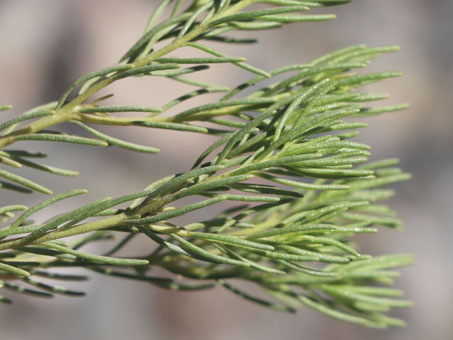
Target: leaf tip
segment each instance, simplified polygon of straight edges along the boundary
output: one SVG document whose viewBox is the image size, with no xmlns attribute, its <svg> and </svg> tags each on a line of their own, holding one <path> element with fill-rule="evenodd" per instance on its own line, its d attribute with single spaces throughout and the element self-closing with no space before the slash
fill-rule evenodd
<svg viewBox="0 0 453 340">
<path fill-rule="evenodd" d="M 0 105 L 0 111 L 4 111 L 12 109 L 13 106 L 11 105 Z"/>
<path fill-rule="evenodd" d="M 53 191 L 47 188 L 43 187 L 40 191 L 41 192 L 48 195 L 52 195 L 53 193 Z"/>
</svg>

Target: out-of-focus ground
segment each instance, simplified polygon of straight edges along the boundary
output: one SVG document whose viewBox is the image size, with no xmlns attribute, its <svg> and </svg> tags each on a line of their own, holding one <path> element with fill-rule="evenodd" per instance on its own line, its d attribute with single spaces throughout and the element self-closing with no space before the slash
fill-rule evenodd
<svg viewBox="0 0 453 340">
<path fill-rule="evenodd" d="M 387 231 L 362 239 L 364 249 L 373 254 L 397 252 L 416 254 L 416 264 L 404 270 L 398 284 L 416 304 L 413 308 L 397 313 L 409 323 L 406 328 L 383 331 L 370 330 L 333 320 L 306 308 L 293 315 L 280 314 L 246 302 L 220 289 L 194 293 L 169 292 L 144 284 L 96 276 L 88 283 L 77 284 L 88 292 L 88 296 L 80 299 L 60 297 L 50 300 L 17 297 L 13 306 L 0 306 L 0 340 L 83 339 L 195 339 L 199 340 L 248 339 L 325 339 L 368 339 L 406 340 L 419 339 L 446 340 L 453 337 L 452 309 L 453 305 L 452 227 L 453 165 L 453 117 L 451 112 L 453 81 L 453 0 L 380 0 L 353 0 L 351 4 L 328 9 L 339 16 L 332 22 L 295 24 L 280 30 L 259 33 L 260 44 L 228 48 L 229 54 L 247 56 L 251 64 L 270 69 L 292 63 L 307 62 L 334 49 L 357 43 L 373 45 L 396 44 L 403 48 L 399 53 L 380 57 L 369 69 L 404 71 L 404 77 L 387 81 L 372 87 L 373 91 L 391 93 L 390 103 L 411 102 L 410 110 L 368 119 L 370 126 L 359 139 L 372 145 L 373 158 L 398 157 L 404 169 L 414 174 L 412 181 L 396 185 L 399 194 L 390 202 L 400 213 L 406 226 L 402 232 Z M 2 0 L 0 6 L 0 104 L 13 104 L 15 114 L 56 98 L 71 81 L 81 75 L 113 64 L 140 35 L 151 11 L 156 5 L 156 1 L 60 0 Z M 209 141 L 203 136 L 139 129 L 132 131 L 135 141 L 162 148 L 162 154 L 149 156 L 113 149 L 101 150 L 60 145 L 46 145 L 52 164 L 79 170 L 81 174 L 77 179 L 63 179 L 41 175 L 42 180 L 57 192 L 82 187 L 90 188 L 89 199 L 125 194 L 139 190 L 157 178 L 187 169 Z M 127 81 L 111 90 L 120 94 L 111 103 L 161 105 L 183 89 L 171 83 L 159 84 L 139 79 Z M 220 72 L 207 74 L 207 80 L 233 86 L 251 76 L 241 70 L 219 68 Z M 22 202 L 24 198 L 1 191 L 0 205 Z M 63 211 L 82 203 L 85 197 L 58 207 Z M 41 200 L 41 196 L 29 196 L 28 205 Z M 112 134 L 127 134 L 129 130 L 113 129 Z M 136 246 L 142 249 L 150 244 L 144 240 Z"/>
</svg>

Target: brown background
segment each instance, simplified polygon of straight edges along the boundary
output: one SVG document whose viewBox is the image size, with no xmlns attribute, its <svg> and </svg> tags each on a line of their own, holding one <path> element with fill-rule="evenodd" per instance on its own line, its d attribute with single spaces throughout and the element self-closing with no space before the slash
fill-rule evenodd
<svg viewBox="0 0 453 340">
<path fill-rule="evenodd" d="M 334 22 L 295 24 L 284 29 L 258 34 L 261 42 L 255 46 L 219 47 L 231 54 L 247 56 L 250 63 L 267 70 L 291 63 L 307 62 L 334 49 L 357 43 L 373 45 L 398 44 L 403 48 L 399 53 L 381 57 L 369 69 L 403 71 L 405 76 L 372 87 L 373 91 L 391 93 L 390 103 L 411 102 L 411 110 L 368 119 L 370 126 L 359 139 L 372 145 L 373 158 L 400 157 L 403 168 L 413 173 L 413 180 L 396 186 L 400 194 L 390 203 L 400 212 L 406 226 L 402 233 L 384 230 L 377 235 L 362 239 L 362 249 L 368 253 L 407 252 L 416 254 L 416 265 L 405 270 L 398 284 L 415 303 L 414 308 L 397 313 L 409 323 L 407 328 L 384 331 L 368 330 L 333 320 L 305 308 L 295 315 L 279 314 L 248 303 L 220 289 L 199 293 L 173 293 L 143 284 L 95 276 L 90 282 L 76 285 L 88 291 L 88 297 L 79 299 L 59 297 L 49 300 L 16 297 L 14 306 L 0 306 L 0 340 L 83 339 L 196 339 L 200 340 L 247 339 L 368 339 L 402 340 L 407 339 L 451 339 L 453 332 L 451 317 L 453 272 L 451 246 L 453 239 L 452 219 L 453 172 L 451 99 L 453 80 L 453 23 L 453 0 L 379 0 L 353 0 L 351 4 L 329 9 L 339 16 Z M 13 114 L 18 114 L 31 107 L 55 99 L 72 80 L 81 75 L 113 64 L 140 35 L 147 19 L 156 2 L 140 0 L 119 1 L 97 0 L 43 0 L 39 1 L 3 0 L 0 5 L 0 104 L 14 104 Z M 143 156 L 115 149 L 101 150 L 58 145 L 42 145 L 51 156 L 48 163 L 81 171 L 81 176 L 75 179 L 62 179 L 44 175 L 41 180 L 57 192 L 82 187 L 90 188 L 89 200 L 109 195 L 116 196 L 139 190 L 154 179 L 189 168 L 199 151 L 211 140 L 203 136 L 148 130 L 111 129 L 113 136 L 132 135 L 135 141 L 160 147 L 163 153 L 155 156 Z M 127 80 L 109 90 L 119 94 L 111 103 L 161 105 L 183 90 L 171 82 L 156 83 L 146 79 Z M 238 69 L 216 67 L 216 72 L 207 73 L 205 79 L 221 84 L 234 85 L 250 76 Z M 23 203 L 24 197 L 0 192 L 0 204 Z M 60 205 L 46 214 L 55 214 L 81 204 L 86 197 Z M 150 247 L 148 240 L 140 240 L 128 254 Z M 27 196 L 27 205 L 38 202 L 42 196 Z M 37 175 L 30 171 L 30 178 Z"/>
</svg>

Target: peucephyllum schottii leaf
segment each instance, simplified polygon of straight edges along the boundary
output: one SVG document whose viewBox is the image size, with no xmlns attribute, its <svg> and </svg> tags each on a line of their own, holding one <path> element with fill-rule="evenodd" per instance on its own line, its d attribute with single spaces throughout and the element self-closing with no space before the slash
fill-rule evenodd
<svg viewBox="0 0 453 340">
<path fill-rule="evenodd" d="M 333 19 L 334 15 L 312 14 L 309 10 L 348 2 L 331 0 L 306 1 L 288 0 L 196 1 L 164 0 L 151 16 L 144 33 L 116 65 L 84 75 L 72 83 L 56 101 L 32 109 L 0 124 L 0 189 L 49 194 L 50 198 L 30 207 L 14 203 L 0 208 L 0 283 L 5 290 L 45 298 L 58 294 L 78 296 L 84 293 L 49 284 L 49 280 L 84 281 L 85 275 L 56 273 L 51 269 L 61 267 L 79 267 L 102 274 L 145 282 L 171 290 L 196 290 L 209 288 L 217 284 L 245 299 L 276 310 L 291 312 L 304 305 L 335 318 L 369 327 L 401 326 L 404 322 L 386 315 L 393 308 L 411 306 L 409 301 L 400 299 L 401 291 L 388 287 L 400 273 L 394 269 L 412 263 L 411 255 L 371 256 L 360 252 L 352 241 L 355 234 L 375 234 L 381 226 L 399 229 L 401 224 L 394 211 L 381 203 L 395 193 L 387 185 L 411 177 L 396 167 L 398 162 L 393 159 L 369 163 L 370 147 L 352 140 L 366 124 L 349 119 L 405 109 L 406 105 L 370 106 L 369 102 L 386 99 L 386 95 L 356 91 L 359 87 L 401 75 L 397 72 L 355 73 L 380 54 L 396 51 L 397 47 L 370 47 L 358 45 L 335 51 L 306 64 L 288 65 L 275 70 L 263 70 L 247 63 L 245 58 L 229 55 L 210 46 L 210 42 L 247 44 L 256 40 L 229 35 L 231 31 L 277 28 L 288 23 Z M 49 166 L 39 161 L 47 156 L 39 151 L 13 149 L 11 145 L 19 141 L 50 142 L 73 143 L 97 147 L 115 146 L 142 153 L 158 153 L 159 149 L 122 140 L 99 131 L 98 125 L 135 126 L 214 135 L 218 137 L 185 172 L 158 179 L 142 191 L 115 198 L 105 197 L 44 221 L 34 221 L 34 214 L 60 201 L 85 194 L 87 190 L 79 189 L 53 195 L 51 189 L 20 175 L 20 167 L 26 167 L 63 176 L 76 176 L 78 172 Z M 162 106 L 106 105 L 109 96 L 98 97 L 98 92 L 123 79 L 138 76 L 165 78 L 187 85 L 191 89 Z M 250 74 L 250 80 L 233 88 L 201 81 L 191 76 L 219 63 L 233 64 Z M 171 219 L 229 201 L 229 208 L 211 218 L 190 224 L 176 223 Z M 149 237 L 150 251 L 140 257 L 124 258 L 115 255 L 140 234 Z M 220 99 L 178 111 L 179 104 L 210 93 L 223 93 Z M 104 254 L 93 254 L 83 249 L 88 243 L 113 240 L 113 247 Z M 92 136 L 71 135 L 51 129 L 66 121 Z M 255 296 L 235 286 L 230 279 L 247 281 L 261 288 L 262 296 Z M 175 57 L 172 52 L 184 47 L 197 50 L 206 56 L 193 58 Z M 156 265 L 169 272 L 168 277 L 149 276 L 148 271 Z M 196 197 L 189 205 L 180 202 L 186 197 Z M 186 278 L 188 282 L 174 279 L 172 274 Z M 10 298 L 0 297 L 0 302 L 11 303 Z M 125 118 L 116 113 L 130 113 Z"/>
</svg>

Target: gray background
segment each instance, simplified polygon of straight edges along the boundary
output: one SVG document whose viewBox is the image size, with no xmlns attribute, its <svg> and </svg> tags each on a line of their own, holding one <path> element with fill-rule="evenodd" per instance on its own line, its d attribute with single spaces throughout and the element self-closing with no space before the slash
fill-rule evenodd
<svg viewBox="0 0 453 340">
<path fill-rule="evenodd" d="M 407 328 L 384 331 L 369 330 L 332 320 L 309 309 L 302 309 L 295 315 L 279 314 L 248 303 L 219 289 L 198 293 L 168 292 L 148 285 L 95 276 L 90 282 L 75 285 L 88 291 L 88 297 L 79 299 L 60 297 L 49 300 L 16 297 L 14 306 L 0 306 L 0 340 L 45 339 L 197 339 L 202 340 L 219 339 L 390 339 L 451 339 L 453 332 L 451 317 L 453 272 L 451 249 L 453 239 L 452 218 L 453 171 L 451 97 L 453 81 L 452 25 L 453 0 L 409 0 L 391 1 L 353 0 L 351 4 L 329 9 L 339 17 L 333 22 L 295 24 L 280 30 L 259 33 L 260 43 L 253 46 L 219 47 L 231 54 L 247 56 L 250 63 L 268 70 L 287 64 L 307 62 L 334 49 L 365 42 L 370 45 L 395 44 L 402 46 L 401 52 L 381 57 L 371 65 L 370 70 L 395 70 L 404 72 L 404 77 L 387 81 L 372 87 L 373 91 L 392 93 L 388 103 L 411 102 L 410 110 L 368 119 L 370 126 L 359 139 L 372 145 L 373 158 L 396 157 L 401 159 L 402 167 L 413 174 L 413 181 L 396 185 L 398 196 L 390 202 L 400 213 L 406 225 L 402 232 L 383 230 L 378 234 L 361 240 L 364 251 L 373 254 L 399 252 L 416 254 L 416 264 L 404 270 L 398 284 L 415 303 L 414 308 L 398 312 L 408 323 Z M 97 0 L 62 1 L 54 0 L 29 1 L 21 0 L 2 0 L 0 4 L 0 104 L 14 104 L 14 113 L 18 114 L 29 108 L 55 99 L 72 80 L 81 75 L 113 64 L 140 35 L 151 10 L 157 2 L 139 0 L 119 1 Z M 81 174 L 77 179 L 62 179 L 44 175 L 40 179 L 58 192 L 80 187 L 89 187 L 89 200 L 109 195 L 115 196 L 139 190 L 158 177 L 188 169 L 197 154 L 212 140 L 203 136 L 149 130 L 111 129 L 113 136 L 132 135 L 135 141 L 160 147 L 163 153 L 153 156 L 143 156 L 115 149 L 104 150 L 57 145 L 46 145 L 50 164 L 79 170 Z M 114 86 L 108 91 L 118 94 L 110 103 L 125 104 L 161 105 L 184 90 L 172 83 L 158 83 L 145 79 L 135 79 Z M 233 68 L 216 68 L 204 78 L 220 84 L 234 85 L 250 75 Z M 46 214 L 54 214 L 75 207 L 87 198 L 79 198 L 58 206 Z M 23 201 L 24 197 L 0 192 L 0 205 Z M 128 254 L 138 253 L 151 245 L 143 238 Z M 38 202 L 42 196 L 27 196 L 27 205 Z"/>
</svg>

